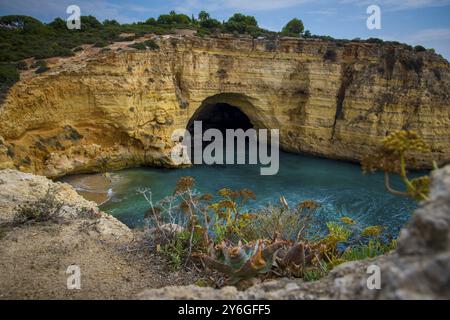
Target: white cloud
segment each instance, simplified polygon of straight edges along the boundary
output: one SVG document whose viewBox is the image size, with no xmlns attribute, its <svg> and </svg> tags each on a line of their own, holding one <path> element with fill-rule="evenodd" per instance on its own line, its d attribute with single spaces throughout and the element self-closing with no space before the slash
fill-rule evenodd
<svg viewBox="0 0 450 320">
<path fill-rule="evenodd" d="M 326 8 L 322 9 L 309 11 L 306 13 L 314 15 L 323 16 L 327 17 L 334 16 L 338 13 L 338 10 L 335 8 Z"/>
<path fill-rule="evenodd" d="M 362 6 L 367 6 L 373 4 L 379 5 L 382 9 L 386 9 L 390 11 L 397 11 L 417 9 L 424 8 L 433 7 L 450 6 L 450 0 L 340 0 L 340 3 L 345 4 L 354 4 Z"/>
</svg>

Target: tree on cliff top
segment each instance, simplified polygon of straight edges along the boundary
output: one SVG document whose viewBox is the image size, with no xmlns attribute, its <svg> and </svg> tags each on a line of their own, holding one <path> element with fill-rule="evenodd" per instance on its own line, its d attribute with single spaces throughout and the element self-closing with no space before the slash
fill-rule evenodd
<svg viewBox="0 0 450 320">
<path fill-rule="evenodd" d="M 91 15 L 87 15 L 89 16 L 82 16 L 80 17 L 81 23 L 81 29 L 82 31 L 91 30 L 97 30 L 102 29 L 103 26 L 102 23 L 97 20 L 97 18 Z"/>
<path fill-rule="evenodd" d="M 242 23 L 248 26 L 258 26 L 258 24 L 255 18 L 255 17 L 248 15 L 244 15 L 240 13 L 236 13 L 231 17 L 229 18 L 228 22 L 231 22 Z"/>
<path fill-rule="evenodd" d="M 208 20 L 211 18 L 209 13 L 205 12 L 207 11 L 202 10 L 198 15 L 198 18 L 200 22 Z"/>
<path fill-rule="evenodd" d="M 301 35 L 304 31 L 304 25 L 302 21 L 302 20 L 295 18 L 291 20 L 283 27 L 282 32 L 283 34 L 288 35 L 292 35 L 297 36 Z"/>
<path fill-rule="evenodd" d="M 191 22 L 191 18 L 188 16 L 184 14 L 178 14 L 174 11 L 172 11 L 168 14 L 163 14 L 158 17 L 157 22 L 159 24 L 167 25 L 168 24 L 184 24 L 189 25 Z"/>
<path fill-rule="evenodd" d="M 250 33 L 250 34 L 257 29 L 259 29 L 258 24 L 255 18 L 256 17 L 244 15 L 240 13 L 236 13 L 231 17 L 230 17 L 226 23 L 224 25 L 225 30 L 229 32 L 236 32 L 241 34 Z"/>
<path fill-rule="evenodd" d="M 67 30 L 67 22 L 62 19 L 58 17 L 48 24 L 51 28 L 52 28 L 59 31 L 63 30 Z"/>
<path fill-rule="evenodd" d="M 215 19 L 211 18 L 210 14 L 207 12 L 203 10 L 198 14 L 198 19 L 199 23 L 202 28 L 211 29 L 217 29 L 221 27 L 221 22 Z"/>
</svg>

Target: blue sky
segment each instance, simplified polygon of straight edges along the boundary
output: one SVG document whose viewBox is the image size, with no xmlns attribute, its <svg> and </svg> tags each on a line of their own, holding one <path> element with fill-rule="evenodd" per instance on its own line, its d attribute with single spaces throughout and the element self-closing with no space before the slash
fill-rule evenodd
<svg viewBox="0 0 450 320">
<path fill-rule="evenodd" d="M 200 10 L 205 9 L 214 17 L 220 20 L 225 20 L 235 12 L 240 12 L 253 15 L 257 18 L 260 26 L 275 31 L 280 30 L 286 22 L 295 17 L 301 18 L 307 28 L 314 34 L 329 35 L 338 38 L 359 38 L 378 37 L 387 40 L 396 40 L 414 45 L 421 44 L 428 48 L 435 48 L 437 52 L 450 59 L 450 0 L 291 0 L 137 0 L 6 0 L 0 0 L 0 15 L 13 14 L 24 14 L 33 16 L 43 21 L 48 22 L 58 16 L 67 17 L 65 12 L 68 5 L 75 4 L 80 6 L 82 15 L 92 14 L 101 20 L 108 19 L 115 19 L 121 22 L 141 21 L 172 10 L 189 14 L 197 14 Z M 368 30 L 366 26 L 366 8 L 372 4 L 380 5 L 381 11 L 382 30 Z"/>
</svg>

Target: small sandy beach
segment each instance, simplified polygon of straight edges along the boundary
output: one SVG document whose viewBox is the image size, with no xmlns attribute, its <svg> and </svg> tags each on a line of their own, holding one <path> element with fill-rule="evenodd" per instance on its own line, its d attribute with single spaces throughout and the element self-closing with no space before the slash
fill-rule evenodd
<svg viewBox="0 0 450 320">
<path fill-rule="evenodd" d="M 83 196 L 87 200 L 96 202 L 99 205 L 104 203 L 109 200 L 112 186 L 112 179 L 109 173 L 98 173 L 96 174 L 80 174 L 67 176 L 62 178 L 61 181 L 69 184 L 74 187 L 79 194 Z"/>
</svg>

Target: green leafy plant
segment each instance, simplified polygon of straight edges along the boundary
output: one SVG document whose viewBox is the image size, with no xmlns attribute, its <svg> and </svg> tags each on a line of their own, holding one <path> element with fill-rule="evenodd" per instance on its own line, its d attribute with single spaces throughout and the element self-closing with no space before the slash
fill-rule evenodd
<svg viewBox="0 0 450 320">
<path fill-rule="evenodd" d="M 160 48 L 158 44 L 153 40 L 149 39 L 150 40 L 145 40 L 143 43 L 145 46 L 151 50 L 158 50 Z"/>
<path fill-rule="evenodd" d="M 372 258 L 382 254 L 384 254 L 395 249 L 396 247 L 396 242 L 397 241 L 393 240 L 387 243 L 384 243 L 378 239 L 373 239 L 368 242 L 370 243 L 357 246 L 347 248 L 343 254 L 342 257 L 345 261 L 362 260 L 368 258 Z"/>
<path fill-rule="evenodd" d="M 104 40 L 101 40 L 97 41 L 94 45 L 94 47 L 101 48 L 103 48 L 109 45 L 110 44 L 106 41 Z"/>
<path fill-rule="evenodd" d="M 179 270 L 182 266 L 183 260 L 186 254 L 187 254 L 186 249 L 186 245 L 190 238 L 190 233 L 184 230 L 180 232 L 176 232 L 172 234 L 170 239 L 167 243 L 162 245 L 159 250 L 162 254 L 168 258 L 170 266 L 175 270 Z"/>
<path fill-rule="evenodd" d="M 210 14 L 205 11 L 201 11 L 198 15 L 198 19 L 197 21 L 193 19 L 193 21 L 198 22 L 197 24 L 202 28 L 209 29 L 220 29 L 222 26 L 221 22 L 215 19 L 211 18 Z"/>
<path fill-rule="evenodd" d="M 422 52 L 426 51 L 426 48 L 420 45 L 416 45 L 414 48 L 414 51 L 417 52 Z"/>
<path fill-rule="evenodd" d="M 306 281 L 315 281 L 320 279 L 326 275 L 328 273 L 320 268 L 310 268 L 304 272 L 303 279 Z"/>
<path fill-rule="evenodd" d="M 312 200 L 306 200 L 291 208 L 283 197 L 279 199 L 281 205 L 268 205 L 261 208 L 253 214 L 254 219 L 250 220 L 249 224 L 244 227 L 245 240 L 250 241 L 264 238 L 268 239 L 278 234 L 284 239 L 293 241 L 306 234 L 309 232 L 309 228 L 313 221 L 313 214 L 320 207 L 319 203 Z"/>
<path fill-rule="evenodd" d="M 344 224 L 353 225 L 357 223 L 352 219 L 346 216 L 345 216 L 341 218 L 340 221 L 346 223 Z"/>
<path fill-rule="evenodd" d="M 15 83 L 20 79 L 20 76 L 18 70 L 14 64 L 9 63 L 7 64 L 0 64 L 0 87 L 4 86 L 7 87 L 11 86 Z"/>
<path fill-rule="evenodd" d="M 127 46 L 131 48 L 133 48 L 139 50 L 146 50 L 146 48 L 147 48 L 145 44 L 141 42 L 136 42 L 138 43 L 134 43 Z"/>
<path fill-rule="evenodd" d="M 368 226 L 370 227 L 366 227 L 361 233 L 361 236 L 366 237 L 376 237 L 380 236 L 380 235 L 382 231 L 382 227 L 380 226 Z"/>
</svg>

